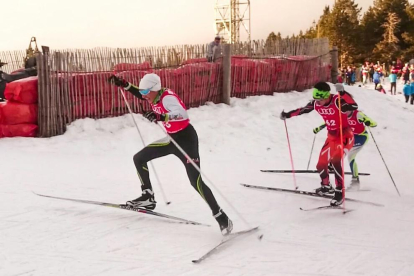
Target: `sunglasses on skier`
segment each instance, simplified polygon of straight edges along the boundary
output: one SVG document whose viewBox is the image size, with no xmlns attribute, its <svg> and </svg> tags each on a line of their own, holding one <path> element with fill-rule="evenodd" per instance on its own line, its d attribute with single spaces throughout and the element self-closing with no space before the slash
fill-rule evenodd
<svg viewBox="0 0 414 276">
<path fill-rule="evenodd" d="M 147 89 L 140 89 L 139 91 L 141 95 L 148 95 L 151 90 L 155 85 L 153 85 L 153 86 Z"/>
</svg>

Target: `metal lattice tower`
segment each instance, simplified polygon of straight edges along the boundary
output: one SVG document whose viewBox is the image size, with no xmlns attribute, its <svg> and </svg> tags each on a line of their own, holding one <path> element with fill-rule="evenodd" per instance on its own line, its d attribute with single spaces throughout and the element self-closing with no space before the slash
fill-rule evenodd
<svg viewBox="0 0 414 276">
<path fill-rule="evenodd" d="M 250 0 L 216 0 L 215 11 L 215 33 L 223 38 L 223 42 L 230 43 L 236 43 L 240 42 L 240 30 L 245 31 L 246 39 L 249 43 L 251 40 L 251 34 L 250 5 Z"/>
</svg>

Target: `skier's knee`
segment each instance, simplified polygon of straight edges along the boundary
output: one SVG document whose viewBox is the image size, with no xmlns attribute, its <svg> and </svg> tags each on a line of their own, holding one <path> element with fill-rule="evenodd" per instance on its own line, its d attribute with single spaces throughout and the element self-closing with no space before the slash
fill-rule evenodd
<svg viewBox="0 0 414 276">
<path fill-rule="evenodd" d="M 137 166 L 141 166 L 144 162 L 145 164 L 145 162 L 142 157 L 144 157 L 139 153 L 141 152 L 139 152 L 135 154 L 133 158 L 134 164 Z"/>
<path fill-rule="evenodd" d="M 323 171 L 328 168 L 328 162 L 318 162 L 316 166 L 317 171 L 319 172 Z"/>
</svg>

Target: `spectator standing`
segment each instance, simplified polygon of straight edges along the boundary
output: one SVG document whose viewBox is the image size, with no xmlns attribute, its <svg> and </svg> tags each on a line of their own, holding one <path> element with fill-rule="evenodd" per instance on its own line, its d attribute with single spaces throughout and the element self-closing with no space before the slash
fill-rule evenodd
<svg viewBox="0 0 414 276">
<path fill-rule="evenodd" d="M 362 81 L 364 85 L 367 83 L 367 79 L 369 71 L 368 68 L 368 62 L 366 62 L 366 64 L 362 66 L 362 75 L 363 81 Z"/>
<path fill-rule="evenodd" d="M 214 41 L 213 41 L 208 45 L 207 52 L 207 60 L 210 62 L 214 62 L 223 55 L 221 53 L 222 51 L 221 46 L 220 41 L 221 43 L 221 38 L 220 36 L 216 36 Z"/>
<path fill-rule="evenodd" d="M 404 84 L 410 83 L 410 72 L 408 64 L 408 62 L 403 69 L 402 72 Z"/>
<path fill-rule="evenodd" d="M 354 85 L 356 81 L 356 68 L 354 65 L 352 68 L 351 81 L 351 85 Z"/>
<path fill-rule="evenodd" d="M 347 85 L 351 85 L 352 74 L 352 70 L 350 66 L 348 66 L 346 74 L 346 83 Z"/>
<path fill-rule="evenodd" d="M 389 74 L 389 79 L 391 84 L 391 88 L 390 91 L 392 95 L 396 95 L 396 86 L 397 76 L 398 70 L 395 69 L 395 66 L 392 66 L 390 76 Z M 393 87 L 394 89 L 394 94 L 393 91 Z"/>
<path fill-rule="evenodd" d="M 399 74 L 403 67 L 402 61 L 399 59 L 397 59 L 397 62 L 395 66 L 395 68 L 398 72 L 396 73 Z"/>
<path fill-rule="evenodd" d="M 406 83 L 408 84 L 404 84 L 403 90 L 404 98 L 405 96 L 405 101 L 407 104 L 411 95 L 411 88 L 410 83 Z"/>
<path fill-rule="evenodd" d="M 409 69 L 410 73 L 410 77 L 409 78 L 411 82 L 414 81 L 414 65 L 412 64 Z"/>
<path fill-rule="evenodd" d="M 371 84 L 373 81 L 373 76 L 375 72 L 374 64 L 372 62 L 371 65 L 369 67 L 369 77 Z"/>
<path fill-rule="evenodd" d="M 410 91 L 411 95 L 410 104 L 413 105 L 414 103 L 414 82 L 411 82 L 410 87 L 411 88 Z"/>
</svg>

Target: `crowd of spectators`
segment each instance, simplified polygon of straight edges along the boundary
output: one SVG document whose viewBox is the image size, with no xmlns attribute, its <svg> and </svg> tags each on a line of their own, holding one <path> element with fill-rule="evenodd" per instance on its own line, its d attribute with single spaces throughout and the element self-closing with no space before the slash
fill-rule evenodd
<svg viewBox="0 0 414 276">
<path fill-rule="evenodd" d="M 375 63 L 366 61 L 363 65 L 358 66 L 348 65 L 348 66 L 341 68 L 338 77 L 338 82 L 348 85 L 353 85 L 358 82 L 362 83 L 362 85 L 366 85 L 370 83 L 374 84 L 374 89 L 382 93 L 386 94 L 387 92 L 385 88 L 387 77 L 389 81 L 389 88 L 388 92 L 392 95 L 397 95 L 397 86 L 399 82 L 404 85 L 403 92 L 407 103 L 409 100 L 411 104 L 414 104 L 414 59 L 404 64 L 399 58 L 398 60 L 393 62 L 388 66 L 379 62 Z"/>
</svg>

